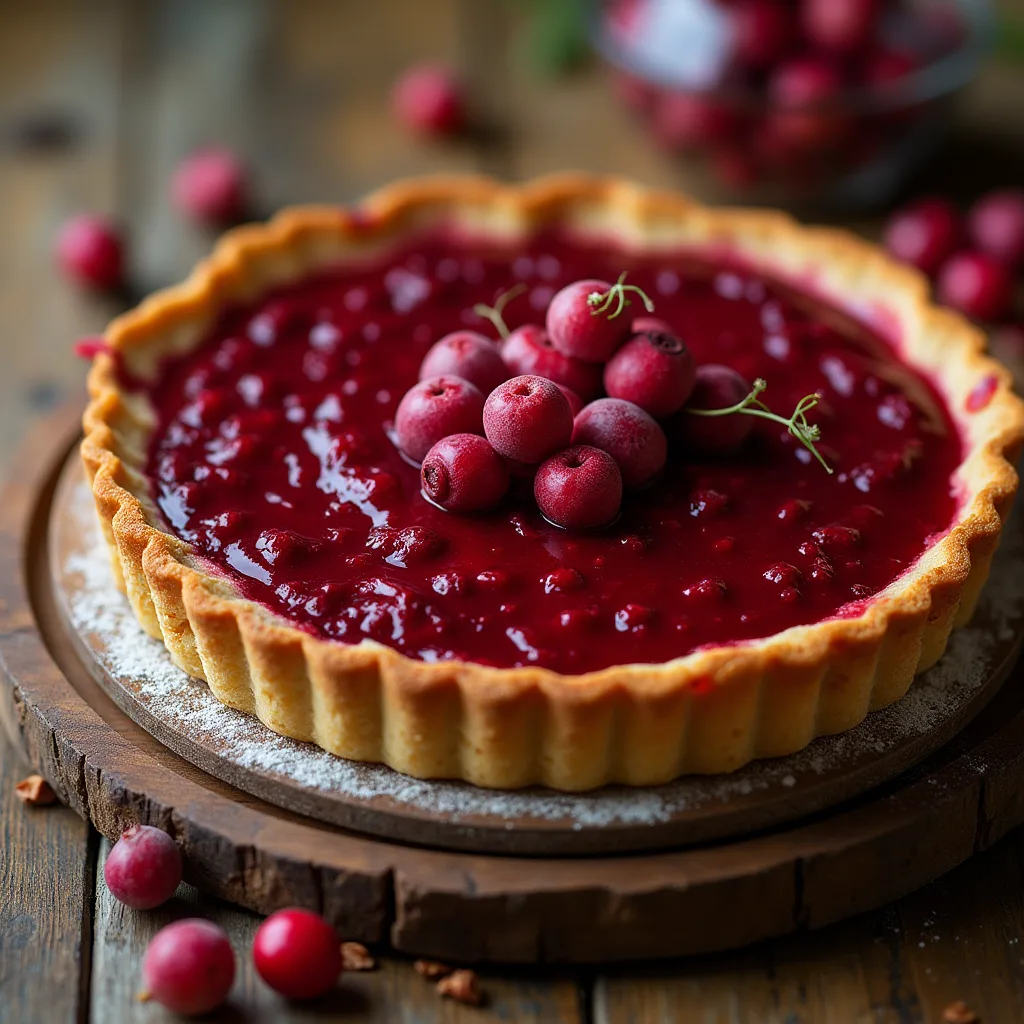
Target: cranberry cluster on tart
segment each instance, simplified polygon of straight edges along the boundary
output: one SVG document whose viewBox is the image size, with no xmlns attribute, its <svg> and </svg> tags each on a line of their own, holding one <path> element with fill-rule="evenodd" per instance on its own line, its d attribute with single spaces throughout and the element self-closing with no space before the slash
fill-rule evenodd
<svg viewBox="0 0 1024 1024">
<path fill-rule="evenodd" d="M 379 190 L 356 208 L 299 208 L 229 233 L 183 285 L 158 293 L 112 323 L 90 373 L 82 452 L 118 581 L 143 627 L 224 703 L 257 716 L 273 730 L 354 760 L 380 762 L 418 778 L 460 778 L 485 787 L 545 786 L 577 791 L 614 782 L 646 786 L 799 750 L 817 736 L 841 732 L 902 695 L 973 613 L 1018 483 L 1013 465 L 1024 438 L 1024 413 L 1005 369 L 984 355 L 984 337 L 958 315 L 930 306 L 923 277 L 841 231 L 802 228 L 780 213 L 712 209 L 620 181 L 565 175 L 514 187 L 475 177 L 414 180 Z M 446 511 L 425 443 L 414 422 L 404 453 L 394 424 L 403 396 L 439 366 L 438 342 L 455 331 L 488 335 L 500 361 L 480 349 L 495 404 L 502 376 L 553 382 L 588 404 L 602 399 L 616 353 L 652 329 L 643 303 L 700 366 L 758 383 L 745 405 L 787 413 L 813 395 L 813 422 L 765 416 L 747 422 L 727 453 L 719 443 L 742 414 L 696 423 L 691 406 L 648 418 L 667 443 L 656 474 L 611 470 L 623 486 L 615 519 L 568 529 L 551 520 L 536 462 L 474 463 L 499 457 L 484 439 L 469 442 L 465 476 L 470 512 Z M 580 280 L 596 314 L 623 312 L 623 330 L 599 333 L 608 366 L 564 354 L 543 328 L 555 295 Z M 506 438 L 511 420 L 504 406 L 459 423 L 459 434 Z M 630 286 L 604 303 L 592 284 L 625 275 Z M 578 458 L 563 457 L 562 476 L 579 471 Z"/>
</svg>

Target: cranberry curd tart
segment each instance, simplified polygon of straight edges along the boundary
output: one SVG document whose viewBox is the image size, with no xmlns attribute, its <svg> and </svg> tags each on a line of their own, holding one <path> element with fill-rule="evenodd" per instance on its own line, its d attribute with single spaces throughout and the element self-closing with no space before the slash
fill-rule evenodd
<svg viewBox="0 0 1024 1024">
<path fill-rule="evenodd" d="M 184 284 L 156 294 L 111 324 L 91 368 L 82 452 L 115 572 L 142 626 L 225 704 L 255 715 L 271 729 L 353 760 L 379 762 L 418 778 L 460 778 L 484 787 L 653 785 L 686 773 L 728 772 L 753 759 L 789 754 L 895 700 L 943 653 L 950 631 L 971 618 L 1016 490 L 1024 416 L 1007 371 L 985 355 L 982 334 L 957 315 L 929 304 L 925 279 L 868 244 L 838 231 L 802 228 L 780 213 L 712 209 L 620 181 L 565 175 L 515 187 L 461 176 L 396 183 L 353 208 L 302 207 L 230 232 Z"/>
</svg>

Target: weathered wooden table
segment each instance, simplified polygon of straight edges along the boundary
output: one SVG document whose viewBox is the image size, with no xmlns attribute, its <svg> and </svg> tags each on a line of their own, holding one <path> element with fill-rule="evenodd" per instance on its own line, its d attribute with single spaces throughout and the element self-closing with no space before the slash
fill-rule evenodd
<svg viewBox="0 0 1024 1024">
<path fill-rule="evenodd" d="M 449 169 L 478 170 L 515 178 L 571 166 L 629 175 L 649 183 L 686 186 L 678 169 L 658 155 L 613 102 L 601 73 L 590 70 L 552 84 L 530 76 L 517 57 L 522 22 L 515 5 L 494 0 L 95 0 L 37 0 L 0 9 L 0 452 L 8 453 L 30 421 L 81 387 L 82 368 L 69 355 L 74 338 L 102 326 L 118 305 L 76 294 L 53 275 L 50 252 L 54 231 L 65 216 L 82 208 L 115 213 L 132 231 L 136 291 L 178 279 L 211 240 L 179 220 L 167 202 L 168 172 L 178 158 L 199 144 L 218 140 L 247 154 L 255 171 L 262 208 L 303 200 L 347 200 L 397 175 Z M 765 1022 L 940 1022 L 946 1005 L 963 998 L 988 1024 L 1024 1020 L 1024 886 L 1021 882 L 1024 841 L 1019 831 L 942 880 L 888 908 L 835 927 L 723 956 L 635 968 L 543 973 L 482 972 L 489 1005 L 478 1011 L 442 1001 L 405 960 L 385 959 L 377 972 L 347 976 L 337 994 L 308 1008 L 289 1008 L 257 981 L 245 956 L 231 1006 L 216 1019 L 295 1021 L 335 1016 L 358 1021 Z M 191 908 L 223 924 L 243 951 L 259 920 L 182 887 L 178 901 L 157 913 L 128 913 L 106 893 L 100 873 L 109 845 L 66 808 L 26 809 L 15 799 L 14 784 L 28 769 L 0 735 L 0 1022 L 168 1020 L 161 1008 L 134 1002 L 141 954 L 156 928 Z M 936 170 L 930 185 L 971 195 L 985 186 L 1024 180 L 1024 74 L 998 65 L 987 72 L 965 105 L 958 144 Z M 387 112 L 387 90 L 397 71 L 425 55 L 452 63 L 467 79 L 474 107 L 493 127 L 483 138 L 441 147 L 419 145 L 395 128 Z M 1002 5 L 1024 15 L 1020 0 Z"/>
</svg>

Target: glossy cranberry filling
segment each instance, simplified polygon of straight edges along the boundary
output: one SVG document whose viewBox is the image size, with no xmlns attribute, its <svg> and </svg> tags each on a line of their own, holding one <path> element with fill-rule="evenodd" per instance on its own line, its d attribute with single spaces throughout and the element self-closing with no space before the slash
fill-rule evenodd
<svg viewBox="0 0 1024 1024">
<path fill-rule="evenodd" d="M 903 366 L 883 341 L 849 319 L 747 272 L 708 267 L 682 255 L 640 256 L 550 233 L 510 251 L 433 234 L 368 265 L 325 272 L 245 308 L 227 310 L 196 352 L 169 362 L 150 393 L 159 415 L 147 469 L 166 523 L 247 595 L 313 633 L 349 644 L 369 637 L 423 661 L 461 659 L 502 667 L 538 665 L 573 674 L 622 663 L 662 662 L 705 646 L 755 638 L 834 615 L 845 605 L 873 595 L 908 568 L 955 513 L 950 477 L 960 460 L 960 442 L 947 410 L 929 383 Z M 522 280 L 529 289 L 505 310 L 509 326 L 539 321 L 555 289 L 582 277 L 615 280 L 624 268 L 702 361 L 727 362 L 748 378 L 765 377 L 772 409 L 788 412 L 804 394 L 821 391 L 822 450 L 837 470 L 831 477 L 781 427 L 761 420 L 740 456 L 713 462 L 673 449 L 666 472 L 650 489 L 629 495 L 614 526 L 591 534 L 565 532 L 543 521 L 533 501 L 511 498 L 496 512 L 476 517 L 450 515 L 422 499 L 417 469 L 402 459 L 389 436 L 390 422 L 429 345 L 456 327 L 488 328 L 471 310 Z"/>
</svg>

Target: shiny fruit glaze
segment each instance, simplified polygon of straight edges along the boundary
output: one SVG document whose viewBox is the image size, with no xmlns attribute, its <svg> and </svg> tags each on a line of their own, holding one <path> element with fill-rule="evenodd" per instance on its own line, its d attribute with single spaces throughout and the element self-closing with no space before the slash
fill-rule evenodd
<svg viewBox="0 0 1024 1024">
<path fill-rule="evenodd" d="M 510 251 L 435 233 L 424 235 L 370 264 L 323 272 L 247 307 L 226 310 L 196 352 L 166 362 L 157 384 L 147 386 L 158 414 L 147 470 L 169 529 L 193 544 L 213 571 L 230 579 L 240 591 L 314 634 L 351 644 L 369 637 L 424 662 L 458 658 L 501 667 L 536 665 L 572 674 L 624 663 L 660 663 L 706 645 L 743 641 L 834 615 L 873 594 L 904 572 L 954 516 L 950 477 L 960 460 L 960 441 L 947 411 L 930 384 L 901 365 L 883 341 L 846 319 L 745 271 L 710 267 L 683 255 L 641 256 L 548 232 Z M 700 362 L 727 363 L 749 380 L 764 376 L 771 408 L 785 411 L 815 389 L 824 396 L 812 417 L 822 426 L 822 451 L 837 471 L 831 476 L 779 426 L 759 420 L 738 454 L 718 461 L 687 452 L 670 438 L 668 466 L 648 488 L 626 495 L 620 518 L 600 532 L 569 532 L 545 522 L 531 499 L 532 477 L 513 465 L 513 490 L 499 509 L 472 517 L 447 513 L 421 497 L 419 470 L 393 444 L 392 419 L 428 348 L 451 330 L 491 331 L 471 310 L 522 281 L 529 287 L 503 311 L 510 328 L 543 321 L 547 304 L 558 289 L 585 276 L 615 281 L 625 269 Z"/>
</svg>

